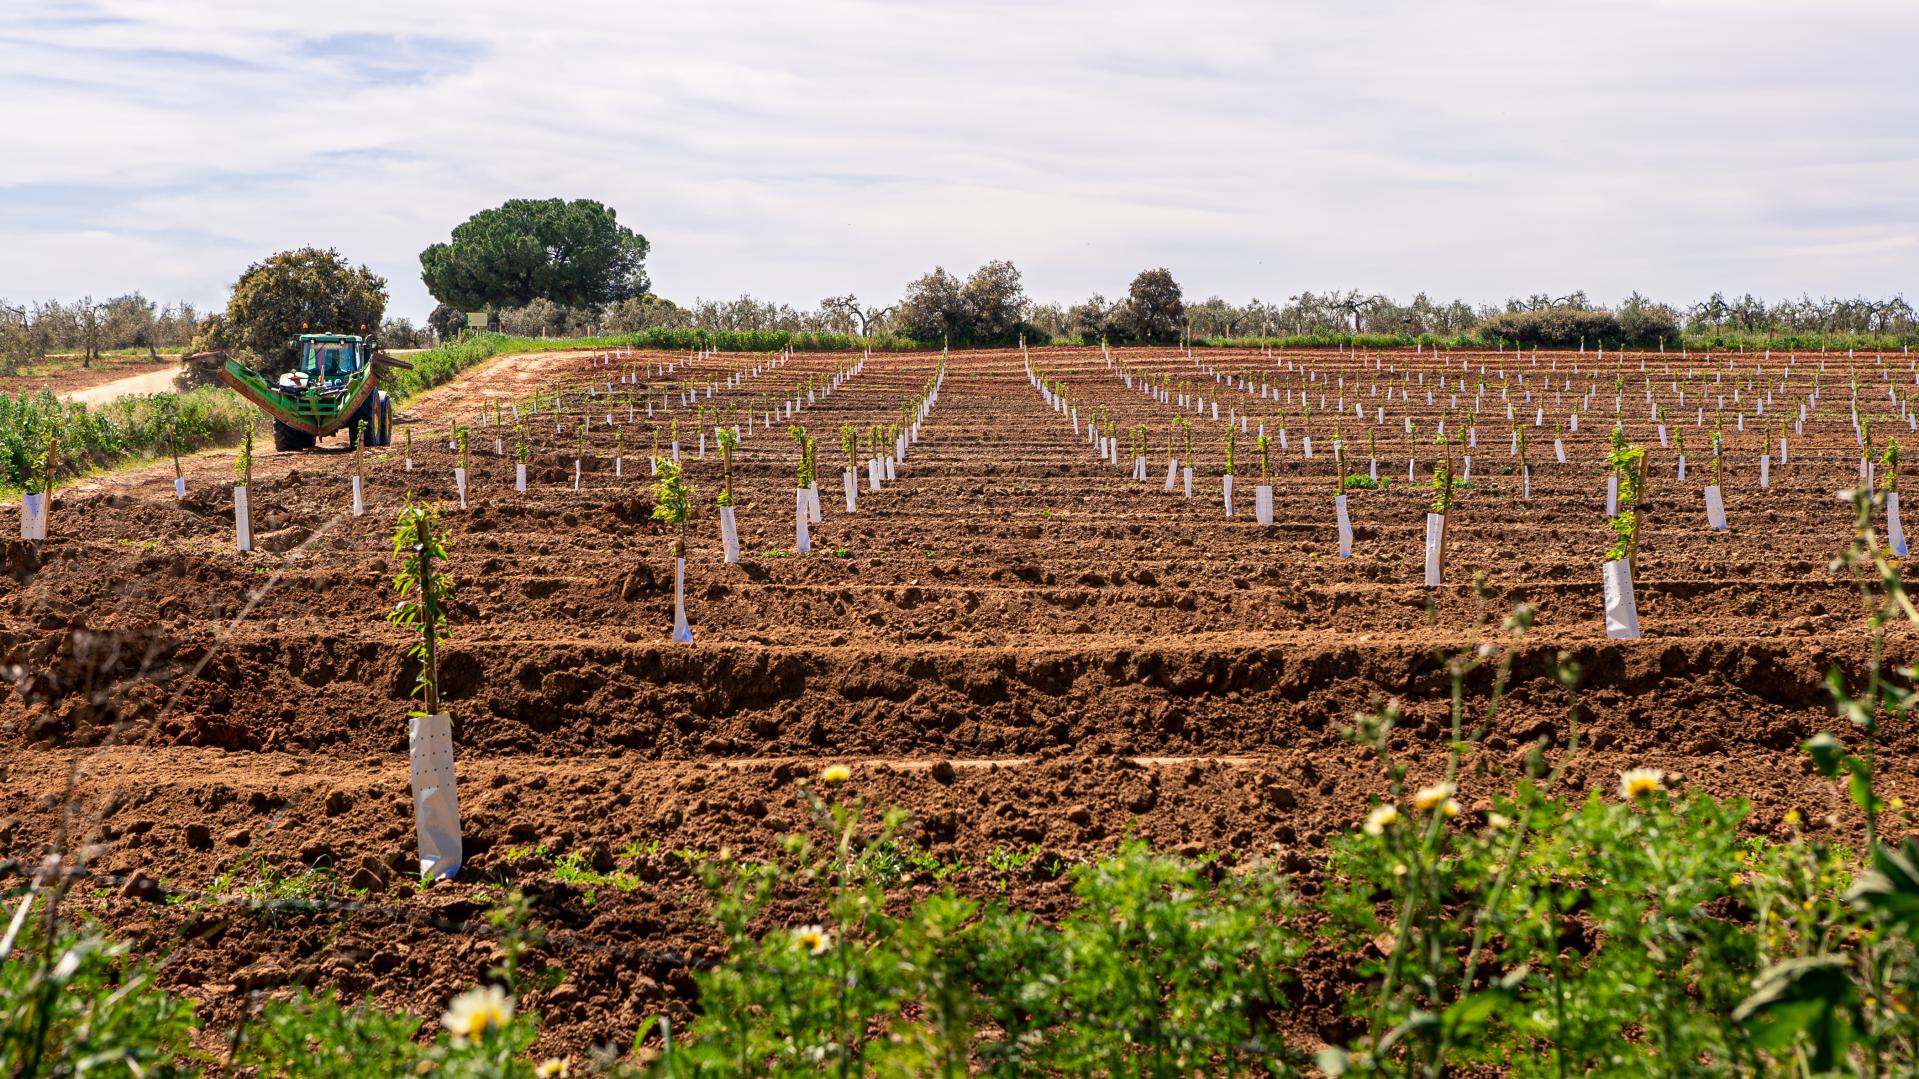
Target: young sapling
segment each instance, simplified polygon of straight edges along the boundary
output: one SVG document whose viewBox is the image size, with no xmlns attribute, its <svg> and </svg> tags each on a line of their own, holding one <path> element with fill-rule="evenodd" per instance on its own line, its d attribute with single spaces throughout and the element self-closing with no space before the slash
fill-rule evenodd
<svg viewBox="0 0 1919 1079">
<path fill-rule="evenodd" d="M 393 585 L 401 598 L 386 618 L 389 623 L 418 636 L 406 653 L 420 665 L 412 693 L 422 698 L 423 710 L 419 715 L 435 715 L 442 712 L 437 662 L 440 643 L 448 638 L 446 608 L 454 592 L 454 582 L 444 567 L 449 555 L 440 533 L 438 511 L 430 505 L 410 503 L 398 513 L 393 552 L 401 567 Z"/>
<path fill-rule="evenodd" d="M 843 473 L 843 489 L 848 514 L 856 512 L 858 467 L 856 459 L 858 442 L 858 432 L 851 424 L 842 424 L 839 429 L 840 443 L 846 458 L 846 467 Z"/>
<path fill-rule="evenodd" d="M 663 459 L 658 462 L 658 477 L 653 486 L 655 504 L 651 518 L 672 530 L 674 538 L 671 550 L 676 564 L 674 640 L 691 643 L 692 635 L 684 611 L 684 567 L 686 551 L 685 534 L 689 519 L 693 487 L 684 482 L 681 466 L 677 461 Z"/>
<path fill-rule="evenodd" d="M 366 439 L 367 423 L 362 420 L 355 423 L 356 433 L 353 440 L 354 468 L 352 479 L 352 512 L 354 516 L 364 515 L 364 451 Z"/>
<path fill-rule="evenodd" d="M 236 527 L 236 547 L 243 552 L 252 550 L 252 540 L 250 522 L 249 493 L 253 456 L 255 425 L 253 417 L 249 414 L 234 465 L 235 484 L 234 491 L 234 503 Z"/>
<path fill-rule="evenodd" d="M 732 428 L 720 426 L 716 433 L 722 465 L 722 487 L 716 498 L 722 526 L 722 537 L 725 562 L 731 563 L 739 561 L 739 549 L 734 512 L 734 499 L 731 487 L 731 456 L 739 441 Z"/>
<path fill-rule="evenodd" d="M 1618 480 L 1617 505 L 1608 522 L 1613 535 L 1602 571 L 1607 636 L 1612 639 L 1637 639 L 1640 635 L 1632 577 L 1633 567 L 1643 525 L 1643 498 L 1646 467 L 1646 452 L 1620 438 L 1615 441 L 1607 460 Z"/>
<path fill-rule="evenodd" d="M 447 637 L 447 607 L 455 587 L 445 568 L 449 556 L 441 536 L 437 511 L 430 506 L 409 503 L 399 514 L 394 539 L 394 556 L 401 562 L 394 586 L 400 597 L 386 621 L 416 636 L 406 655 L 419 664 L 413 692 L 421 697 L 422 709 L 409 715 L 409 751 L 421 874 L 423 879 L 454 875 L 462 861 L 462 845 L 454 770 L 450 718 L 443 710 L 438 673 L 439 644 Z"/>
</svg>

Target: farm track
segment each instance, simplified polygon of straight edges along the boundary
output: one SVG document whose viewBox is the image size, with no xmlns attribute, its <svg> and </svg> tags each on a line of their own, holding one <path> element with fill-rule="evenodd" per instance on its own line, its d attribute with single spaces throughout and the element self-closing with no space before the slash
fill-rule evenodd
<svg viewBox="0 0 1919 1079">
<path fill-rule="evenodd" d="M 1730 533 L 1708 532 L 1700 492 L 1706 434 L 1684 417 L 1693 473 L 1679 485 L 1629 381 L 1623 413 L 1634 441 L 1651 446 L 1650 520 L 1636 568 L 1643 642 L 1607 642 L 1599 613 L 1608 396 L 1553 465 L 1550 424 L 1533 430 L 1531 500 L 1510 468 L 1503 406 L 1487 411 L 1450 540 L 1447 585 L 1418 585 L 1431 426 L 1447 409 L 1415 399 L 1419 482 L 1408 485 L 1401 402 L 1360 398 L 1388 413 L 1377 439 L 1385 490 L 1352 492 L 1355 557 L 1336 557 L 1329 411 L 1314 407 L 1315 459 L 1274 447 L 1275 525 L 1252 522 L 1253 433 L 1240 438 L 1238 517 L 1220 510 L 1220 424 L 1196 419 L 1195 498 L 1162 493 L 1171 407 L 1143 398 L 1090 349 L 1034 350 L 1034 366 L 1119 422 L 1149 424 L 1149 483 L 1132 484 L 1040 399 L 1014 350 L 954 354 L 941 397 L 893 483 L 842 512 L 838 425 L 884 423 L 935 374 L 935 355 L 875 356 L 836 392 L 768 432 L 757 421 L 734 459 L 744 563 L 725 566 L 710 502 L 720 483 L 716 447 L 699 457 L 690 409 L 680 410 L 682 454 L 700 506 L 689 538 L 688 607 L 698 645 L 670 644 L 672 566 L 647 493 L 648 421 L 624 425 L 625 477 L 615 480 L 603 397 L 595 405 L 582 492 L 571 491 L 573 430 L 529 414 L 529 492 L 517 495 L 492 427 L 472 427 L 469 510 L 456 506 L 445 433 L 493 399 L 521 402 L 549 380 L 618 379 L 580 353 L 502 357 L 412 404 L 414 472 L 396 446 L 368 453 L 367 516 L 349 514 L 349 454 L 259 455 L 252 487 L 258 552 L 233 552 L 226 453 L 189 459 L 189 498 L 175 504 L 167 465 L 57 495 L 50 543 L 6 545 L 0 648 L 23 680 L 0 704 L 0 854 L 33 863 L 62 822 L 97 846 L 92 870 L 109 878 L 140 870 L 192 891 L 248 860 L 404 868 L 411 852 L 401 635 L 389 627 L 392 514 L 409 493 L 441 500 L 460 593 L 442 675 L 456 720 L 469 864 L 459 883 L 375 896 L 394 911 L 260 916 L 92 896 L 85 903 L 114 929 L 158 948 L 194 929 L 167 976 L 230 1020 L 251 990 L 304 982 L 363 991 L 428 1014 L 493 961 L 488 939 L 444 928 L 483 914 L 482 881 L 506 875 L 534 892 L 573 992 L 536 1001 L 554 1049 L 627 1039 L 647 1013 L 691 1008 L 689 971 L 713 945 L 687 862 L 654 852 L 629 863 L 649 882 L 634 892 L 559 884 L 525 848 L 764 851 L 805 818 L 797 781 L 828 760 L 856 763 L 852 795 L 914 811 L 913 839 L 967 866 L 960 888 L 1057 914 L 1071 898 L 1060 880 L 979 869 L 995 846 L 1036 846 L 1064 861 L 1107 850 L 1129 832 L 1170 848 L 1279 858 L 1310 893 L 1327 838 L 1362 816 L 1379 771 L 1340 734 L 1353 712 L 1398 698 L 1409 716 L 1395 738 L 1426 777 L 1441 765 L 1449 732 L 1445 656 L 1491 638 L 1517 602 L 1537 605 L 1534 629 L 1513 648 L 1511 687 L 1464 793 L 1478 799 L 1503 786 L 1534 739 L 1566 744 L 1568 702 L 1552 676 L 1563 652 L 1582 667 L 1574 787 L 1608 789 L 1622 767 L 1659 766 L 1694 786 L 1753 799 L 1761 831 L 1794 806 L 1815 822 L 1846 810 L 1804 764 L 1797 743 L 1832 725 L 1825 672 L 1866 654 L 1857 587 L 1827 567 L 1850 533 L 1850 512 L 1831 493 L 1853 482 L 1858 453 L 1842 398 L 1846 361 L 1828 357 L 1825 398 L 1767 492 L 1757 489 L 1758 427 L 1727 434 L 1725 485 Z M 1175 350 L 1126 350 L 1129 368 L 1170 373 L 1276 435 L 1282 404 L 1222 387 Z M 822 510 L 811 556 L 794 554 L 792 421 L 818 438 Z M 1337 1028 L 1344 971 L 1307 975 L 1289 1032 L 1304 1045 Z M 752 401 L 846 358 L 802 355 L 714 402 Z M 1289 353 L 1332 379 L 1385 382 L 1366 358 Z M 1461 357 L 1391 356 L 1401 370 L 1459 378 Z M 1275 371 L 1270 357 L 1203 354 L 1218 370 Z M 1886 769 L 1891 794 L 1918 796 L 1911 769 Z M 1913 735 L 1891 731 L 1881 753 L 1909 761 Z M 1894 628 L 1888 653 L 1910 663 L 1913 634 Z M 1509 354 L 1468 360 L 1547 377 Z M 1871 359 L 1860 358 L 1862 390 L 1884 392 Z M 1468 680 L 1468 709 L 1484 702 L 1489 674 Z M 74 761 L 83 772 L 68 814 L 62 796 Z"/>
</svg>

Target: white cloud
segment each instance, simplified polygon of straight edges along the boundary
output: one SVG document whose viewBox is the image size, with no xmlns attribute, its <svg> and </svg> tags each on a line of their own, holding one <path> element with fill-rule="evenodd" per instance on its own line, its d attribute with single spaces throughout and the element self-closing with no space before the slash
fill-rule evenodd
<svg viewBox="0 0 1919 1079">
<path fill-rule="evenodd" d="M 515 196 L 597 197 L 652 240 L 655 287 L 678 300 L 746 292 L 803 305 L 835 291 L 889 299 L 936 262 L 961 272 L 996 256 L 1017 261 L 1033 295 L 1067 301 L 1120 289 L 1138 268 L 1168 264 L 1192 294 L 1280 299 L 1303 288 L 1346 286 L 1492 300 L 1536 290 L 1644 291 L 1682 303 L 1715 289 L 1776 294 L 1902 291 L 1919 263 L 1919 102 L 1906 62 L 1919 38 L 1919 11 L 1894 1 L 1815 4 L 1680 0 L 1267 3 L 724 2 L 681 5 L 338 2 L 325 10 L 216 0 L 103 0 L 53 16 L 29 14 L 0 29 L 0 128 L 11 133 L 0 175 L 0 296 L 51 297 L 132 290 L 211 304 L 248 260 L 294 244 L 327 244 L 389 276 L 397 313 L 424 314 L 416 254 L 472 212 Z"/>
</svg>

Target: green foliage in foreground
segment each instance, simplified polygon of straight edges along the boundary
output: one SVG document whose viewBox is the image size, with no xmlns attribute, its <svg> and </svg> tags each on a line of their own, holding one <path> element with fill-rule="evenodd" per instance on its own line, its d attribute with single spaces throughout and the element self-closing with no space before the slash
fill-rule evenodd
<svg viewBox="0 0 1919 1079">
<path fill-rule="evenodd" d="M 903 813 L 872 821 L 857 803 L 815 803 L 816 825 L 765 864 L 718 856 L 706 866 L 715 922 L 729 942 L 727 962 L 699 974 L 701 1017 L 667 1050 L 599 1062 L 621 1075 L 1297 1074 L 1316 1066 L 1332 1074 L 1434 1077 L 1482 1064 L 1520 1075 L 1666 1075 L 1682 1060 L 1686 1075 L 1878 1075 L 1910 1072 L 1919 1035 L 1910 1007 L 1919 991 L 1919 844 L 1879 848 L 1871 870 L 1854 875 L 1847 849 L 1797 832 L 1778 844 L 1739 835 L 1744 803 L 1670 792 L 1650 773 L 1633 780 L 1634 794 L 1557 799 L 1542 777 L 1468 815 L 1445 784 L 1405 791 L 1399 773 L 1366 822 L 1336 841 L 1325 894 L 1313 904 L 1295 898 L 1271 864 L 1171 857 L 1127 841 L 1115 856 L 1068 868 L 1031 861 L 1003 872 L 1069 873 L 1076 905 L 1052 926 L 1003 904 L 942 890 L 906 904 L 887 896 L 913 864 L 895 837 Z M 10 1061 L 43 1060 L 22 1074 L 187 1074 L 211 1063 L 192 1055 L 192 1005 L 152 988 L 153 968 L 93 936 L 63 936 L 47 951 L 31 921 L 22 946 L 0 966 L 0 1049 Z M 416 1043 L 420 1020 L 327 995 L 265 1001 L 240 1034 L 235 1061 L 264 1075 L 388 1076 L 430 1066 L 445 1075 L 532 1076 L 537 1017 L 516 1008 L 505 971 L 453 1001 L 432 1041 Z M 1312 1059 L 1279 1035 L 1307 948 L 1318 944 L 1319 976 L 1348 969 L 1358 1035 Z M 817 924 L 780 924 L 795 906 L 817 912 Z M 1390 715 L 1369 720 L 1366 737 L 1390 730 Z M 633 1045 L 661 1033 L 648 1022 Z"/>
<path fill-rule="evenodd" d="M 1378 759 L 1384 793 L 1337 839 L 1315 898 L 1299 899 L 1270 862 L 1161 855 L 1134 841 L 1091 863 L 1063 867 L 1032 848 L 989 855 L 991 873 L 1070 877 L 1074 902 L 1050 925 L 1004 904 L 943 890 L 901 894 L 909 874 L 940 884 L 956 871 L 899 839 L 903 812 L 873 818 L 857 799 L 811 800 L 812 823 L 765 862 L 699 857 L 726 958 L 697 974 L 701 1012 L 689 1031 L 642 1023 L 630 1054 L 592 1061 L 613 1075 L 1117 1075 L 1161 1077 L 1319 1073 L 1428 1079 L 1493 1071 L 1538 1076 L 1886 1076 L 1919 1072 L 1919 839 L 1888 840 L 1889 823 L 1910 834 L 1913 818 L 1876 792 L 1877 747 L 1885 722 L 1910 718 L 1916 696 L 1883 668 L 1884 623 L 1919 619 L 1871 526 L 1884 502 L 1861 489 L 1855 542 L 1838 560 L 1860 586 L 1873 639 L 1862 685 L 1833 672 L 1831 693 L 1851 738 L 1822 733 L 1804 744 L 1814 771 L 1863 814 L 1865 863 L 1841 840 L 1806 833 L 1797 818 L 1750 823 L 1746 802 L 1675 790 L 1652 768 L 1621 773 L 1617 791 L 1560 792 L 1579 753 L 1577 666 L 1563 659 L 1555 673 L 1568 698 L 1564 747 L 1544 737 L 1509 767 L 1478 752 L 1486 725 L 1464 715 L 1464 686 L 1490 683 L 1489 716 L 1505 695 L 1515 650 L 1494 639 L 1450 658 L 1452 728 L 1442 773 L 1419 780 L 1391 751 L 1401 711 L 1390 704 L 1360 718 L 1348 733 Z M 263 1000 L 230 1041 L 234 1066 L 263 1076 L 554 1076 L 575 1062 L 531 1060 L 538 1018 L 515 1005 L 521 990 L 550 986 L 552 971 L 522 972 L 531 903 L 515 893 L 496 914 L 503 962 L 451 1002 L 431 1042 L 414 1041 L 418 1020 L 329 996 Z M 49 931 L 22 915 L 0 941 L 0 1056 L 15 1074 L 171 1075 L 197 1072 L 191 1006 L 152 987 L 155 967 L 93 936 Z M 1311 1057 L 1282 1035 L 1303 974 L 1347 987 L 1348 1028 Z M 854 781 L 844 764 L 820 773 L 828 788 Z M 1521 606 L 1505 627 L 1524 635 L 1533 613 Z M 47 893 L 0 895 L 12 912 Z M 1783 839 L 1742 834 L 1748 823 Z M 577 856 L 559 865 L 583 879 Z"/>
<path fill-rule="evenodd" d="M 25 486 L 37 456 L 43 454 L 50 438 L 58 437 L 56 479 L 111 466 L 130 459 L 168 455 L 170 430 L 176 435 L 181 452 L 233 441 L 245 427 L 254 408 L 226 389 L 200 389 L 187 392 L 131 396 L 95 408 L 59 400 L 51 393 L 0 395 L 0 483 L 15 489 Z"/>
</svg>

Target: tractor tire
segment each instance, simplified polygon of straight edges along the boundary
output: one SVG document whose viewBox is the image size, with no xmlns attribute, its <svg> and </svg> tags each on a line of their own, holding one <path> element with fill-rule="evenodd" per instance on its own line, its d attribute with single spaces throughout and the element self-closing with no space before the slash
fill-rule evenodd
<svg viewBox="0 0 1919 1079">
<path fill-rule="evenodd" d="M 390 396 L 382 391 L 377 394 L 378 402 L 375 428 L 378 433 L 375 445 L 382 447 L 390 445 L 392 440 L 392 406 Z"/>
<path fill-rule="evenodd" d="M 315 443 L 314 436 L 306 432 L 293 428 L 275 420 L 273 424 L 273 441 L 275 450 L 285 452 L 311 449 Z"/>
<path fill-rule="evenodd" d="M 367 445 L 378 445 L 376 424 L 377 416 L 373 398 L 369 397 L 352 415 L 345 427 L 347 435 L 347 448 L 356 449 L 359 441 L 359 423 L 366 423 Z"/>
</svg>

